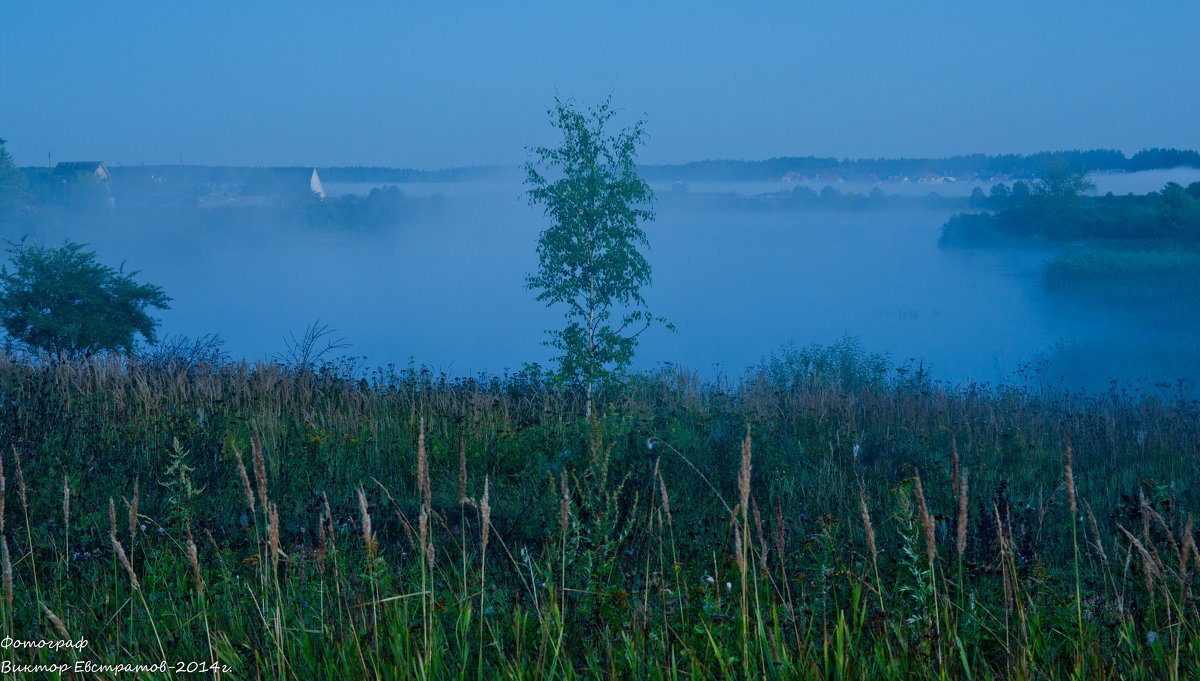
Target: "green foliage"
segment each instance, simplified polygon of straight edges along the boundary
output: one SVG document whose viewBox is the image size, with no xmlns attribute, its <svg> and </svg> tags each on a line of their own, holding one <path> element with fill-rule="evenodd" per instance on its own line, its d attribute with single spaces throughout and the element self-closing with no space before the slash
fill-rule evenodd
<svg viewBox="0 0 1200 681">
<path fill-rule="evenodd" d="M 1195 298 L 1200 289 L 1200 251 L 1180 248 L 1101 248 L 1061 255 L 1047 264 L 1042 276 L 1044 288 L 1054 293 L 1105 304 L 1127 307 L 1170 305 L 1195 320 Z"/>
<path fill-rule="evenodd" d="M 1081 194 L 1092 186 L 1084 176 L 1065 173 L 1048 173 L 1036 182 L 1031 190 L 1019 181 L 1010 191 L 997 184 L 986 202 L 991 211 L 955 215 L 944 225 L 940 243 L 944 245 L 974 245 L 1008 240 L 1037 239 L 1060 241 L 1091 239 L 1150 240 L 1163 239 L 1193 242 L 1200 238 L 1200 182 L 1185 188 L 1176 183 L 1168 183 L 1162 191 L 1140 196 L 1085 196 Z"/>
<path fill-rule="evenodd" d="M 137 283 L 133 278 L 138 272 L 125 273 L 123 265 L 116 270 L 96 262 L 94 252 L 83 250 L 85 245 L 67 241 L 58 248 L 27 244 L 9 241 L 10 264 L 0 270 L 3 291 L 0 295 L 0 323 L 11 336 L 32 349 L 47 351 L 55 355 L 84 356 L 110 350 L 133 351 L 136 333 L 153 344 L 158 322 L 146 313 L 147 306 L 165 310 L 170 299 L 158 286 Z"/>
<path fill-rule="evenodd" d="M 809 389 L 819 386 L 836 386 L 844 390 L 878 389 L 884 387 L 893 367 L 892 363 L 886 355 L 865 352 L 859 339 L 848 336 L 829 346 L 814 344 L 801 348 L 791 342 L 764 357 L 759 368 L 775 390 L 794 390 Z"/>
<path fill-rule="evenodd" d="M 588 396 L 587 413 L 591 413 L 590 397 L 597 384 L 630 365 L 640 333 L 659 320 L 647 311 L 641 289 L 651 283 L 651 267 L 637 247 L 649 245 L 640 223 L 653 220 L 651 187 L 637 174 L 636 151 L 645 139 L 644 120 L 615 134 L 606 133 L 605 126 L 615 114 L 609 99 L 582 112 L 556 97 L 554 110 L 549 111 L 552 126 L 563 132 L 562 144 L 558 148 L 538 147 L 531 149 L 534 158 L 526 166 L 529 205 L 540 205 L 553 224 L 541 233 L 538 244 L 539 270 L 526 278 L 527 288 L 541 291 L 536 299 L 549 305 L 566 305 L 566 328 L 551 332 L 549 344 L 561 353 L 558 357 L 560 379 L 585 384 Z M 616 311 L 620 324 L 608 323 Z M 554 180 L 547 176 L 550 171 L 559 175 Z"/>
<path fill-rule="evenodd" d="M 189 452 L 184 449 L 177 438 L 173 438 L 170 454 L 167 459 L 168 463 L 162 475 L 163 479 L 159 484 L 167 490 L 168 518 L 180 525 L 187 525 L 194 517 L 192 506 L 195 501 L 206 489 L 202 486 L 197 488 L 192 479 L 195 469 L 188 464 Z"/>
<path fill-rule="evenodd" d="M 4 540 L 12 559 L 13 605 L 0 605 L 0 634 L 17 638 L 29 631 L 60 638 L 47 610 L 90 644 L 83 657 L 95 663 L 216 660 L 230 678 L 320 679 L 325 678 L 603 678 L 1193 678 L 1200 669 L 1195 562 L 1183 563 L 1189 515 L 1200 509 L 1200 422 L 1195 401 L 1120 394 L 1097 396 L 978 387 L 910 390 L 847 340 L 838 347 L 778 352 L 782 388 L 763 377 L 737 385 L 703 382 L 680 370 L 640 374 L 606 389 L 602 418 L 582 425 L 572 394 L 546 389 L 533 367 L 519 377 L 450 379 L 420 370 L 372 375 L 366 385 L 330 374 L 264 365 L 147 365 L 104 358 L 32 365 L 0 352 L 0 455 L 8 487 Z M 251 452 L 251 421 L 260 428 L 267 508 L 247 503 L 233 451 Z M 420 419 L 430 472 L 432 566 L 416 547 L 422 492 L 415 479 Z M 966 552 L 955 554 L 951 440 L 970 481 Z M 726 508 L 738 495 L 739 446 L 748 421 L 753 435 L 749 527 Z M 1069 435 L 1082 517 L 1075 556 L 1061 457 Z M 932 570 L 910 485 L 918 467 L 939 546 Z M 73 651 L 12 649 L 5 661 L 71 663 Z M 879 578 L 860 522 L 859 484 L 874 521 Z M 365 486 L 377 547 L 366 549 L 355 489 Z M 490 540 L 483 569 L 481 493 L 490 479 Z M 139 523 L 127 526 L 124 505 L 140 476 Z M 63 527 L 63 473 L 71 478 L 71 524 Z M 818 376 L 860 376 L 858 380 L 794 380 L 816 364 Z M 117 557 L 110 531 L 123 546 L 140 589 Z M 747 570 L 737 566 L 735 526 L 746 549 Z M 253 498 L 259 467 L 246 456 Z M 270 516 L 277 511 L 279 538 L 272 548 Z M 116 528 L 109 526 L 108 498 L 116 499 Z M 195 539 L 197 565 L 189 563 L 188 541 Z"/>
<path fill-rule="evenodd" d="M 1070 172 L 1082 172 L 1086 170 L 1121 170 L 1130 171 L 1183 166 L 1200 167 L 1200 154 L 1194 151 L 1167 149 L 1144 150 L 1128 158 L 1119 150 L 1098 150 L 1043 152 L 1028 155 L 1014 154 L 989 155 L 981 154 L 960 155 L 946 158 L 879 158 L 841 159 L 829 157 L 779 157 L 761 161 L 705 160 L 678 165 L 658 166 L 646 169 L 655 178 L 689 181 L 775 181 L 789 173 L 811 176 L 833 174 L 854 178 L 884 178 L 908 174 L 917 175 L 925 173 L 948 174 L 959 177 L 1007 175 L 1029 175 L 1039 172 L 1049 163 L 1062 163 Z"/>
</svg>

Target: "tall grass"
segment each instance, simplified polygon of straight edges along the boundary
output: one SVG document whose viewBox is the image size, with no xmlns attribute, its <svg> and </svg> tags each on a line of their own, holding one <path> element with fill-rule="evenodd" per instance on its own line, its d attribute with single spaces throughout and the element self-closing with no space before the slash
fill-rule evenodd
<svg viewBox="0 0 1200 681">
<path fill-rule="evenodd" d="M 6 439 L 0 473 L 17 470 L 19 514 L 0 515 L 6 633 L 20 640 L 86 638 L 85 650 L 9 648 L 2 655 L 11 663 L 153 664 L 164 658 L 227 678 L 1028 678 L 1186 678 L 1200 673 L 1195 581 L 1200 558 L 1193 537 L 1200 421 L 1196 402 L 1149 394 L 1091 396 L 992 386 L 950 388 L 873 364 L 856 368 L 848 356 L 783 354 L 737 383 L 707 382 L 678 369 L 638 375 L 597 395 L 598 418 L 584 419 L 582 395 L 548 388 L 536 371 L 502 377 L 450 378 L 416 370 L 378 372 L 358 381 L 339 371 L 290 371 L 271 364 L 180 367 L 112 358 L 65 364 L 0 356 L 0 431 Z M 127 498 L 129 529 L 117 528 L 116 501 Z"/>
</svg>

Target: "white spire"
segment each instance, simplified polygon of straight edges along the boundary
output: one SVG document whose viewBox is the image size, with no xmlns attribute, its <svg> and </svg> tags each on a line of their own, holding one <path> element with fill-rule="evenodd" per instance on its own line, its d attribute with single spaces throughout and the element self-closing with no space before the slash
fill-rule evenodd
<svg viewBox="0 0 1200 681">
<path fill-rule="evenodd" d="M 319 177 L 316 169 L 314 168 L 310 181 L 310 188 L 311 192 L 319 196 L 319 198 L 324 199 L 325 197 L 325 191 Z"/>
</svg>

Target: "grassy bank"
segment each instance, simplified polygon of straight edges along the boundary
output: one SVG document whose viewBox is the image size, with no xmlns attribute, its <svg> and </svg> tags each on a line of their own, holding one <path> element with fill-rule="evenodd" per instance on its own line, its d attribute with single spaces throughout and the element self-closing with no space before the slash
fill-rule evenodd
<svg viewBox="0 0 1200 681">
<path fill-rule="evenodd" d="M 1092 250 L 1065 254 L 1048 263 L 1043 275 L 1043 282 L 1047 290 L 1053 293 L 1127 307 L 1174 305 L 1186 311 L 1194 308 L 1196 292 L 1200 290 L 1200 253 L 1192 248 L 1172 247 L 1102 247 Z"/>
<path fill-rule="evenodd" d="M 1182 396 L 1048 393 L 982 385 L 949 390 L 845 344 L 831 349 L 785 349 L 737 384 L 706 382 L 678 369 L 631 376 L 602 395 L 602 416 L 588 424 L 580 395 L 549 388 L 539 373 L 457 379 L 411 369 L 351 379 L 339 371 L 295 372 L 273 365 L 178 366 L 113 359 L 59 365 L 0 356 L 0 431 L 3 438 L 3 634 L 19 640 L 87 639 L 84 650 L 4 649 L 0 658 L 18 664 L 217 663 L 224 678 L 863 678 L 1190 677 L 1200 672 L 1200 639 L 1194 595 L 1199 558 L 1192 537 L 1200 447 L 1198 406 Z"/>
</svg>

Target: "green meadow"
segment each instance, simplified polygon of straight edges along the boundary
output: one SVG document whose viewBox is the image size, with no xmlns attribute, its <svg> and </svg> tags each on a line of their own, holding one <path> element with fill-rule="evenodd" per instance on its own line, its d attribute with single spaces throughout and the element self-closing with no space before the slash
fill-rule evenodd
<svg viewBox="0 0 1200 681">
<path fill-rule="evenodd" d="M 66 678 L 161 678 L 164 660 L 170 672 L 235 679 L 394 678 L 830 678 L 1194 678 L 1200 671 L 1193 516 L 1197 501 L 1200 409 L 1184 395 L 1133 393 L 1093 395 L 988 385 L 950 388 L 846 341 L 831 347 L 783 348 L 737 380 L 706 380 L 678 367 L 626 375 L 597 391 L 593 418 L 584 417 L 584 393 L 552 387 L 538 368 L 502 376 L 451 377 L 412 367 L 354 377 L 344 366 L 298 371 L 272 364 L 155 362 L 113 357 L 57 363 L 0 355 L 0 425 L 3 453 L 3 664 L 7 674 L 45 668 Z M 21 642 L 68 641 L 76 647 L 26 648 Z"/>
</svg>

